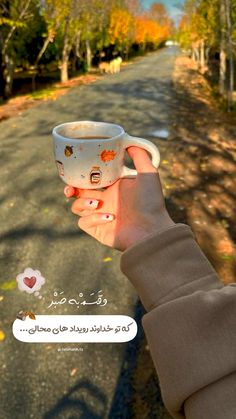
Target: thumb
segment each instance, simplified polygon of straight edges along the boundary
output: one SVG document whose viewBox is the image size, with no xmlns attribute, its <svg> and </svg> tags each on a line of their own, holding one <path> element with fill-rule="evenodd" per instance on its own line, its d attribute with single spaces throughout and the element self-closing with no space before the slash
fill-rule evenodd
<svg viewBox="0 0 236 419">
<path fill-rule="evenodd" d="M 152 162 L 147 151 L 146 150 L 139 147 L 132 146 L 127 149 L 129 155 L 132 159 L 134 163 L 136 169 L 138 173 L 157 173 L 157 169 L 152 165 Z"/>
</svg>

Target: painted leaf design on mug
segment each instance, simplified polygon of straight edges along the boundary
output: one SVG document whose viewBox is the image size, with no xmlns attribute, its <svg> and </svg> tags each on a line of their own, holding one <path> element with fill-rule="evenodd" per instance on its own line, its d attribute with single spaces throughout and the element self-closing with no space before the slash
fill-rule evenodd
<svg viewBox="0 0 236 419">
<path fill-rule="evenodd" d="M 103 162 L 107 162 L 113 160 L 114 160 L 115 157 L 117 153 L 112 150 L 103 150 L 101 154 L 100 153 L 100 157 Z"/>
<path fill-rule="evenodd" d="M 64 153 L 66 157 L 70 157 L 73 153 L 73 146 L 69 146 L 67 145 L 64 150 Z"/>
</svg>

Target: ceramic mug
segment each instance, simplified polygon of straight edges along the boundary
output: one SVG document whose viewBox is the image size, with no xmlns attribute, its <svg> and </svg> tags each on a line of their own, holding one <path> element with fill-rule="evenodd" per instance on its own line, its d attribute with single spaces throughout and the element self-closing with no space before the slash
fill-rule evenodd
<svg viewBox="0 0 236 419">
<path fill-rule="evenodd" d="M 145 139 L 129 136 L 121 126 L 111 123 L 88 121 L 77 121 L 58 125 L 54 128 L 52 133 L 54 141 L 54 153 L 59 175 L 66 184 L 83 189 L 97 189 L 106 187 L 114 183 L 120 178 L 127 178 L 137 176 L 137 171 L 129 168 L 124 165 L 125 150 L 131 146 L 135 146 L 140 147 L 148 151 L 152 157 L 152 163 L 157 169 L 160 161 L 160 154 L 156 146 L 151 142 Z"/>
</svg>

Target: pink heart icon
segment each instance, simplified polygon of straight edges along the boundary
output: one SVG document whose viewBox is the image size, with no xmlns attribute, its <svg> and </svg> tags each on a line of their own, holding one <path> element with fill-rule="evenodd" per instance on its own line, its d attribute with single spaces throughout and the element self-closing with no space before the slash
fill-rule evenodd
<svg viewBox="0 0 236 419">
<path fill-rule="evenodd" d="M 36 282 L 36 277 L 34 276 L 30 277 L 29 279 L 29 277 L 25 277 L 23 280 L 23 281 L 27 287 L 28 286 L 29 288 L 33 288 Z"/>
</svg>

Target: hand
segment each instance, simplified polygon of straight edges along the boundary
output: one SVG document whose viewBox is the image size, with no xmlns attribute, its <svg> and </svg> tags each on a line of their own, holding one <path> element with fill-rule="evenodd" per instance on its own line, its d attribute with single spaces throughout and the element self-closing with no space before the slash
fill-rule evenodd
<svg viewBox="0 0 236 419">
<path fill-rule="evenodd" d="M 157 170 L 152 164 L 147 152 L 140 148 L 131 146 L 127 149 L 128 153 L 133 160 L 138 174 L 135 178 L 130 179 L 124 178 L 117 180 L 115 183 L 103 190 L 77 189 L 70 186 L 65 187 L 64 192 L 67 197 L 77 197 L 72 206 L 72 212 L 80 216 L 78 224 L 81 229 L 102 243 L 106 245 L 117 249 L 123 251 L 152 233 L 165 229 L 174 225 L 166 209 L 160 181 Z"/>
</svg>

